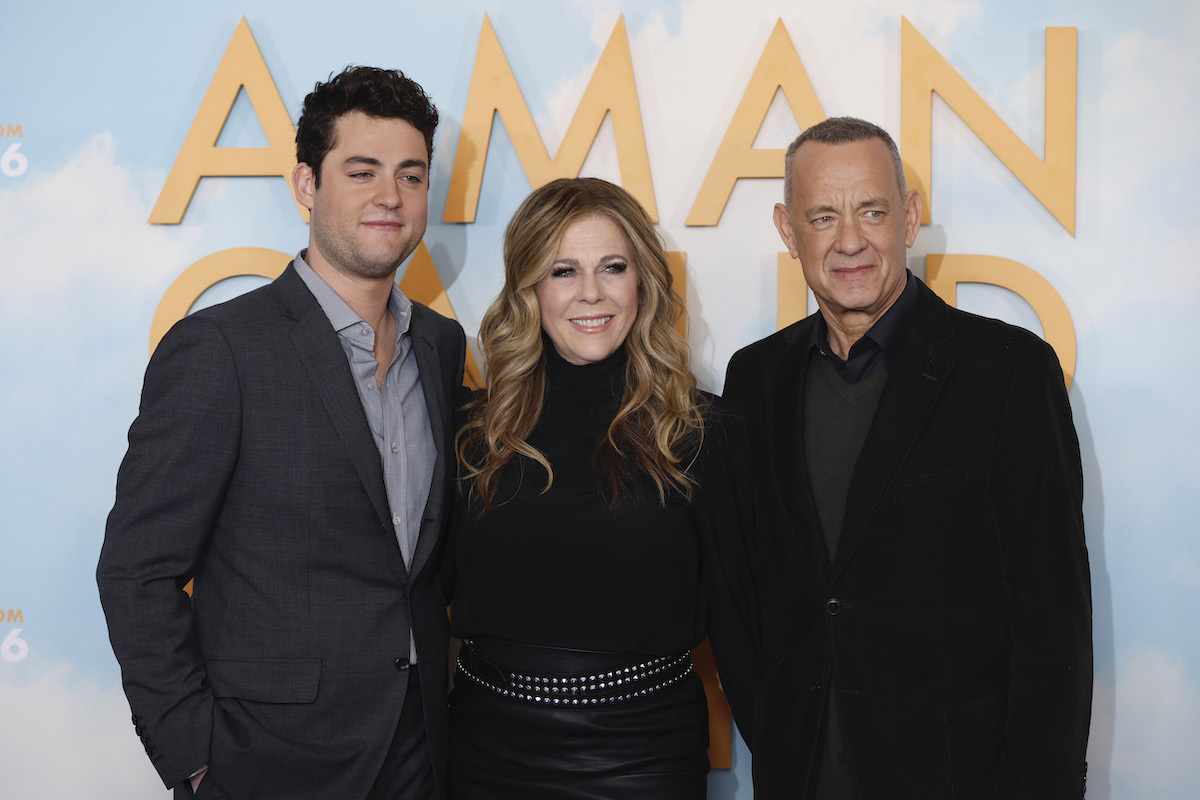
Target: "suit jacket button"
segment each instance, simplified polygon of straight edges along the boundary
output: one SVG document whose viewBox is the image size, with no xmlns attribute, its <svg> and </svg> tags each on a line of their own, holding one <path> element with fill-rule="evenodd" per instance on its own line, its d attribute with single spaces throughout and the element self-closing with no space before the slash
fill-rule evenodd
<svg viewBox="0 0 1200 800">
<path fill-rule="evenodd" d="M 830 616 L 834 616 L 840 613 L 841 607 L 842 607 L 840 601 L 836 598 L 830 598 L 826 604 L 826 611 Z"/>
<path fill-rule="evenodd" d="M 809 690 L 811 694 L 815 695 L 820 693 L 822 688 L 820 682 L 815 682 L 809 686 Z"/>
<path fill-rule="evenodd" d="M 396 659 L 395 664 L 396 669 L 400 671 L 404 671 L 408 669 L 411 665 L 405 656 L 400 658 Z"/>
</svg>

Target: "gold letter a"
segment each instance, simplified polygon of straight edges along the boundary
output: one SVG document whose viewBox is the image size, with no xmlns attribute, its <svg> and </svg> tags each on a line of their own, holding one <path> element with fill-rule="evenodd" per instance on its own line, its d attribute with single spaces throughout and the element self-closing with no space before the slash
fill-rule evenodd
<svg viewBox="0 0 1200 800">
<path fill-rule="evenodd" d="M 151 224 L 179 224 L 202 176 L 281 176 L 290 187 L 291 172 L 295 164 L 294 136 L 295 129 L 246 21 L 241 18 L 149 218 Z M 242 86 L 244 87 L 269 143 L 266 147 L 217 147 L 216 143 Z M 305 210 L 298 206 L 303 217 L 307 220 Z"/>
</svg>

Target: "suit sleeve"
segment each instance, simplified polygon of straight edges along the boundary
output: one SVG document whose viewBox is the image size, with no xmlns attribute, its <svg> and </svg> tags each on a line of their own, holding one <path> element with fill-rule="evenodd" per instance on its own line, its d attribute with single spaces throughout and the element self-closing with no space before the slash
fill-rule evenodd
<svg viewBox="0 0 1200 800">
<path fill-rule="evenodd" d="M 454 359 L 456 365 L 451 375 L 450 385 L 448 427 L 448 489 L 445 503 L 447 524 L 439 571 L 446 602 L 452 604 L 455 585 L 456 565 L 456 555 L 454 547 L 455 514 L 460 510 L 458 501 L 459 493 L 457 443 L 457 435 L 465 423 L 465 407 L 472 397 L 472 390 L 465 385 L 465 363 L 467 348 L 465 333 L 460 324 L 455 321 L 449 321 L 453 327 Z"/>
<path fill-rule="evenodd" d="M 758 671 L 758 606 L 754 567 L 748 430 L 741 415 L 721 408 L 721 400 L 717 404 L 708 427 L 703 458 L 703 483 L 698 490 L 702 495 L 698 503 L 700 542 L 704 590 L 708 606 L 708 632 L 723 689 L 744 741 L 752 748 L 754 690 Z"/>
<path fill-rule="evenodd" d="M 166 786 L 178 785 L 208 761 L 213 703 L 194 627 L 190 599 L 182 588 L 203 566 L 204 553 L 237 462 L 240 432 L 240 393 L 230 345 L 212 323 L 190 317 L 175 326 L 161 342 L 147 368 L 139 414 L 129 430 L 129 447 L 118 474 L 115 504 L 109 516 L 97 573 L 100 595 L 136 731 Z"/>
<path fill-rule="evenodd" d="M 1037 351 L 1018 362 L 1003 406 L 993 496 L 1001 534 L 1003 585 L 1011 649 L 1007 716 L 998 797 L 1015 799 L 1077 797 L 1083 796 L 1086 745 L 1089 727 L 1092 683 L 1092 658 L 1090 578 L 1082 515 L 1082 469 L 1077 437 L 1059 363 L 1049 347 L 1039 342 Z"/>
</svg>

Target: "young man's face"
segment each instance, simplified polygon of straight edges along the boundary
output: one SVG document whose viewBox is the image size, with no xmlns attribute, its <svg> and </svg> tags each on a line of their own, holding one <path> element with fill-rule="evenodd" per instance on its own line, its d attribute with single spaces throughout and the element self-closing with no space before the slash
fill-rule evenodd
<svg viewBox="0 0 1200 800">
<path fill-rule="evenodd" d="M 417 248 L 427 225 L 429 167 L 425 137 L 409 122 L 399 119 L 372 117 L 356 110 L 337 118 L 333 146 L 324 158 L 319 189 L 310 165 L 298 164 L 292 178 L 298 201 L 311 211 L 310 239 L 307 260 L 315 268 L 328 267 L 347 275 L 374 279 L 388 276 Z"/>
</svg>

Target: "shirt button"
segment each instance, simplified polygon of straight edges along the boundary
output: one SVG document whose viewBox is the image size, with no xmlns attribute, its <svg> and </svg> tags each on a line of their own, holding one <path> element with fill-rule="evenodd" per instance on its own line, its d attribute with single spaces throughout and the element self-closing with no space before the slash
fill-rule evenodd
<svg viewBox="0 0 1200 800">
<path fill-rule="evenodd" d="M 399 514 L 395 514 L 392 518 L 393 525 L 400 525 L 401 519 Z"/>
<path fill-rule="evenodd" d="M 834 616 L 841 612 L 841 602 L 836 598 L 830 598 L 826 604 L 826 611 L 830 616 Z"/>
<path fill-rule="evenodd" d="M 374 381 L 369 381 L 367 384 L 367 388 L 371 390 L 375 390 L 376 386 Z"/>
<path fill-rule="evenodd" d="M 364 324 L 360 326 L 359 331 L 359 336 L 368 336 L 370 332 L 369 327 Z"/>
<path fill-rule="evenodd" d="M 394 441 L 391 445 L 391 453 L 395 455 L 396 454 L 398 454 L 399 450 L 398 446 Z"/>
</svg>

